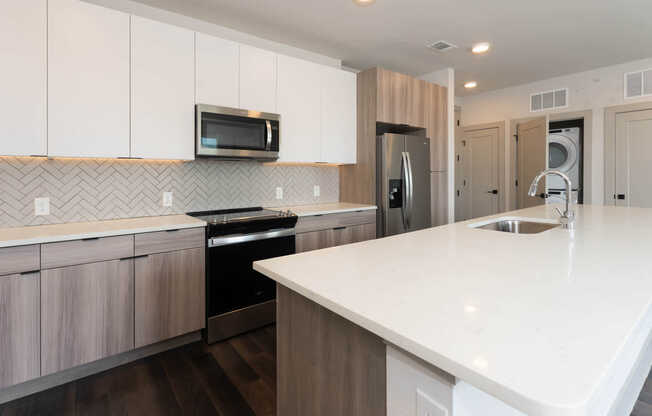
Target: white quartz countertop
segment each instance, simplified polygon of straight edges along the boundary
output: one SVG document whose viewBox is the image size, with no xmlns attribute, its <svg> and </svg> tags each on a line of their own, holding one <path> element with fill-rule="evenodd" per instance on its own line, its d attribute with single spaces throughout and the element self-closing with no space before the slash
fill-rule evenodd
<svg viewBox="0 0 652 416">
<path fill-rule="evenodd" d="M 486 219 L 478 219 L 386 238 L 256 262 L 254 268 L 289 288 L 359 325 L 401 348 L 530 415 L 605 415 L 626 383 L 634 365 L 651 347 L 648 341 L 652 326 L 652 209 L 591 206 L 578 206 L 575 231 L 556 228 L 535 235 L 517 235 L 468 227 Z M 552 206 L 548 205 L 494 216 L 557 219 Z"/>
<path fill-rule="evenodd" d="M 206 226 L 206 222 L 186 215 L 170 215 L 166 216 L 158 216 L 87 222 L 67 223 L 35 226 L 0 228 L 0 247 L 6 247 L 35 244 L 91 238 L 160 231 L 175 229 L 193 228 Z"/>
<path fill-rule="evenodd" d="M 300 217 L 308 216 L 321 215 L 368 210 L 374 210 L 378 208 L 374 205 L 358 204 L 354 203 L 340 202 L 335 203 L 331 203 L 311 205 L 305 205 L 281 207 L 270 207 L 269 210 L 282 210 L 284 211 L 289 210 L 291 211 Z"/>
</svg>

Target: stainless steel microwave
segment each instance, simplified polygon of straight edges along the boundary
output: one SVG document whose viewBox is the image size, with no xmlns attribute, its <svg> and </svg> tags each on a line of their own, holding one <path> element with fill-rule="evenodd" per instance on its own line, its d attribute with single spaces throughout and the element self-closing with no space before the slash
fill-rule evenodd
<svg viewBox="0 0 652 416">
<path fill-rule="evenodd" d="M 280 116 L 276 114 L 259 112 L 200 104 L 196 108 L 196 155 L 203 157 L 213 157 L 233 159 L 278 160 L 280 141 L 279 132 Z"/>
</svg>

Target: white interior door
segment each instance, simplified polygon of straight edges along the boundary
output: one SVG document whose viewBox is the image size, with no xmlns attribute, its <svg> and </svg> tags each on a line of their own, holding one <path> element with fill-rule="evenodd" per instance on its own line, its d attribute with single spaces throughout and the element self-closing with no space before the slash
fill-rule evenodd
<svg viewBox="0 0 652 416">
<path fill-rule="evenodd" d="M 532 180 L 542 171 L 546 169 L 547 165 L 547 139 L 548 123 L 545 116 L 518 125 L 517 129 L 518 141 L 517 166 L 517 175 L 518 181 L 517 196 L 518 208 L 524 208 L 542 205 L 545 203 L 545 199 L 538 197 L 531 197 L 527 195 Z M 543 193 L 545 189 L 545 181 L 539 182 L 538 193 Z"/>
<path fill-rule="evenodd" d="M 648 208 L 652 207 L 652 165 L 650 161 L 652 154 L 652 110 L 646 110 L 616 114 L 615 162 L 615 204 L 621 206 L 644 207 Z"/>
<path fill-rule="evenodd" d="M 466 131 L 464 135 L 466 154 L 464 167 L 465 171 L 467 196 L 467 218 L 474 218 L 496 214 L 498 210 L 498 179 L 499 175 L 498 170 L 499 166 L 498 157 L 498 127 L 478 130 Z"/>
</svg>

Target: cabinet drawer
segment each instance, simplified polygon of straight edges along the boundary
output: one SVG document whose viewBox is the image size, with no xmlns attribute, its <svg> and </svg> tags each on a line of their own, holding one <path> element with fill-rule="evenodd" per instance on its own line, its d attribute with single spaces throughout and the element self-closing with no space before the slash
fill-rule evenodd
<svg viewBox="0 0 652 416">
<path fill-rule="evenodd" d="M 26 246 L 3 248 L 0 249 L 0 276 L 17 273 L 39 270 L 40 268 L 39 245 L 30 245 Z"/>
<path fill-rule="evenodd" d="M 197 228 L 157 232 L 138 234 L 135 237 L 135 256 L 195 248 L 204 248 L 206 244 L 204 227 Z"/>
<path fill-rule="evenodd" d="M 41 251 L 42 269 L 48 269 L 123 258 L 133 256 L 134 248 L 134 240 L 132 235 L 122 236 L 95 238 L 78 240 L 45 244 L 41 245 Z"/>
<path fill-rule="evenodd" d="M 371 223 L 376 223 L 376 210 L 365 210 L 363 211 L 349 212 L 343 213 L 320 215 L 300 217 L 295 228 L 296 233 L 301 233 L 329 229 L 337 227 Z"/>
</svg>

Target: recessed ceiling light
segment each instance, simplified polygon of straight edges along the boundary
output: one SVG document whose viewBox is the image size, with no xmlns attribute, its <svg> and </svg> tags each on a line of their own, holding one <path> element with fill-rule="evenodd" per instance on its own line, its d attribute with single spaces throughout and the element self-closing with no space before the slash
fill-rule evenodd
<svg viewBox="0 0 652 416">
<path fill-rule="evenodd" d="M 354 3 L 359 6 L 369 6 L 375 3 L 375 0 L 353 0 Z"/>
<path fill-rule="evenodd" d="M 486 42 L 482 42 L 484 43 L 479 43 L 473 46 L 472 49 L 472 53 L 477 54 L 482 54 L 488 52 L 490 48 L 490 44 Z"/>
<path fill-rule="evenodd" d="M 470 89 L 477 87 L 477 82 L 475 81 L 468 81 L 470 82 L 466 82 L 464 85 L 465 88 Z"/>
</svg>

